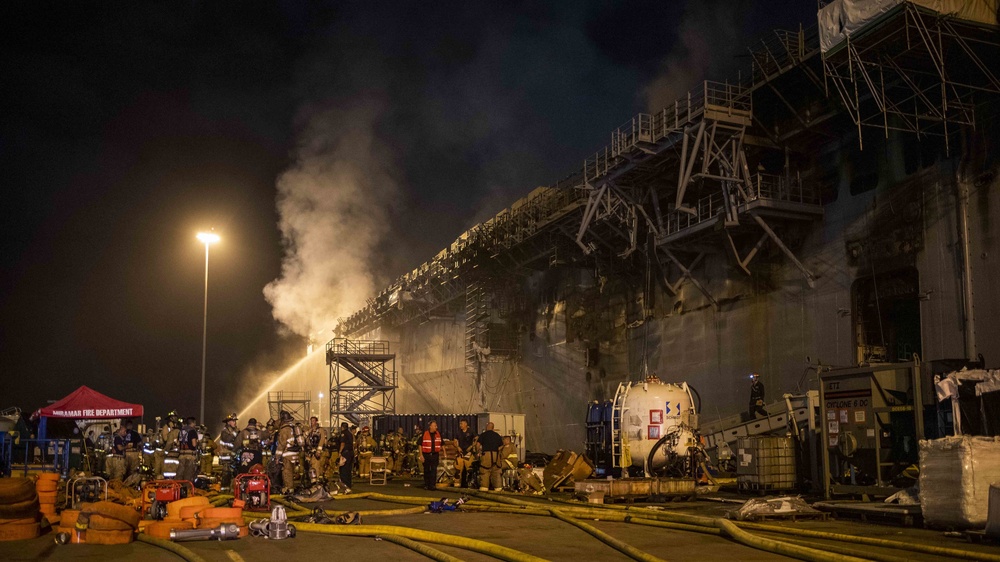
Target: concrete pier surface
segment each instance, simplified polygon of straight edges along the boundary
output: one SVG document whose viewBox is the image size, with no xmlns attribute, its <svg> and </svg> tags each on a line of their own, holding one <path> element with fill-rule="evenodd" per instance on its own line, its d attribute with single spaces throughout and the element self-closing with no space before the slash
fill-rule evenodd
<svg viewBox="0 0 1000 562">
<path fill-rule="evenodd" d="M 407 527 L 479 539 L 549 560 L 629 560 L 627 556 L 579 529 L 556 518 L 502 513 L 446 512 L 384 516 L 366 516 L 363 523 Z M 428 559 L 402 546 L 374 537 L 331 536 L 302 532 L 294 538 L 278 541 L 252 537 L 231 541 L 186 542 L 185 546 L 208 561 L 224 562 L 255 561 L 327 560 L 332 559 L 414 561 Z M 743 545 L 727 538 L 700 533 L 614 522 L 586 521 L 596 528 L 642 551 L 666 560 L 777 560 L 785 557 Z M 177 555 L 152 545 L 138 542 L 117 546 L 85 545 L 56 545 L 52 532 L 28 541 L 0 542 L 0 560 L 21 561 L 141 560 L 145 562 L 172 562 L 182 559 Z M 986 555 L 1000 556 L 1000 545 L 972 544 L 960 538 L 946 537 L 941 531 L 846 520 L 776 522 L 783 526 L 956 548 Z M 357 485 L 355 493 L 369 491 L 426 498 L 428 502 L 445 497 L 458 499 L 462 490 L 448 489 L 432 492 L 394 480 L 383 486 Z M 702 501 L 687 501 L 660 505 L 666 511 L 712 517 L 722 516 L 736 505 Z M 362 498 L 337 500 L 314 505 L 336 510 L 382 510 L 412 506 Z M 860 553 L 890 555 L 913 560 L 945 560 L 950 558 L 863 545 L 841 544 Z M 434 544 L 435 548 L 464 560 L 495 560 L 488 556 L 451 546 Z M 797 538 L 805 543 L 817 545 L 835 543 L 809 538 Z M 541 506 L 557 507 L 566 505 L 537 499 Z"/>
</svg>

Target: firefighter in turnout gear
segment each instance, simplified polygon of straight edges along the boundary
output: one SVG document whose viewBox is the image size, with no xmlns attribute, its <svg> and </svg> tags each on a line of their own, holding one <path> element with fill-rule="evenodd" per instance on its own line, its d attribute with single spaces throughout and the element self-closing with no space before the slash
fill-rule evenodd
<svg viewBox="0 0 1000 562">
<path fill-rule="evenodd" d="M 457 456 L 455 462 L 455 470 L 454 487 L 468 487 L 468 483 L 470 476 L 474 478 L 474 473 L 472 469 L 473 461 L 473 447 L 478 437 L 469 427 L 467 420 L 459 420 L 459 431 L 454 441 L 458 449 Z"/>
<path fill-rule="evenodd" d="M 311 483 L 316 480 L 325 478 L 325 474 L 326 464 L 329 457 L 329 453 L 326 444 L 328 438 L 328 434 L 327 430 L 319 425 L 319 419 L 314 416 L 310 418 L 310 426 L 306 434 L 307 460 L 307 469 L 306 473 Z"/>
<path fill-rule="evenodd" d="M 198 448 L 199 474 L 211 476 L 213 472 L 214 459 L 216 448 L 216 444 L 214 440 L 210 439 L 207 426 L 203 424 L 198 427 Z"/>
<path fill-rule="evenodd" d="M 511 491 L 516 491 L 517 469 L 519 461 L 517 446 L 513 443 L 510 435 L 502 435 L 503 445 L 500 451 L 500 455 L 502 462 L 502 477 L 504 490 Z"/>
<path fill-rule="evenodd" d="M 110 425 L 105 425 L 102 432 L 97 438 L 96 442 L 97 464 L 97 472 L 107 475 L 109 471 L 107 464 L 108 459 L 113 456 L 113 445 L 114 435 L 111 429 Z"/>
<path fill-rule="evenodd" d="M 163 449 L 163 459 L 161 465 L 162 477 L 168 479 L 174 479 L 177 475 L 179 460 L 179 447 L 178 440 L 180 433 L 180 426 L 177 413 L 172 410 L 167 417 L 167 423 L 160 429 L 160 438 Z"/>
<path fill-rule="evenodd" d="M 237 414 L 233 412 L 223 420 L 224 426 L 216 441 L 219 458 L 219 463 L 222 470 L 221 477 L 221 486 L 224 488 L 229 488 L 234 474 L 234 469 L 237 463 L 234 460 L 234 454 L 237 449 L 238 437 L 240 433 L 237 425 L 238 419 Z"/>
<path fill-rule="evenodd" d="M 237 475 L 249 473 L 252 467 L 263 462 L 263 432 L 259 429 L 255 418 L 250 418 L 246 427 L 236 436 L 235 463 L 236 467 L 235 471 Z"/>
<path fill-rule="evenodd" d="M 339 431 L 335 429 L 331 431 L 324 446 L 324 450 L 327 454 L 324 477 L 327 483 L 336 482 L 339 478 L 339 460 L 340 456 L 338 450 L 339 440 L 340 436 Z"/>
<path fill-rule="evenodd" d="M 406 450 L 407 440 L 404 434 L 402 427 L 398 427 L 396 431 L 387 436 L 387 451 L 391 453 L 392 463 L 390 467 L 390 473 L 399 474 L 403 471 L 403 462 L 406 456 Z"/>
<path fill-rule="evenodd" d="M 361 479 L 370 478 L 370 462 L 376 448 L 377 444 L 371 435 L 369 426 L 364 426 L 357 438 L 357 445 L 359 468 L 359 475 Z"/>
<path fill-rule="evenodd" d="M 142 439 L 142 462 L 143 470 L 154 477 L 157 477 L 155 465 L 156 451 L 158 447 L 158 432 L 153 428 L 148 428 L 145 435 Z M 162 452 L 162 447 L 159 448 Z"/>
<path fill-rule="evenodd" d="M 492 487 L 497 490 L 502 489 L 501 474 L 501 460 L 500 451 L 504 445 L 501 436 L 494 429 L 494 424 L 491 422 L 486 425 L 486 430 L 480 435 L 478 440 L 482 453 L 480 464 L 480 491 L 487 491 Z"/>
<path fill-rule="evenodd" d="M 176 478 L 180 480 L 185 480 L 193 482 L 197 476 L 198 468 L 198 433 L 195 417 L 187 417 L 183 428 L 179 431 L 177 440 L 179 453 Z"/>
<path fill-rule="evenodd" d="M 294 423 L 292 416 L 288 411 L 282 411 L 279 416 L 279 427 L 276 440 L 275 458 L 280 459 L 281 464 L 282 490 L 283 494 L 290 494 L 294 492 L 296 470 L 300 463 L 300 456 L 304 447 L 305 440 L 300 427 Z"/>
</svg>

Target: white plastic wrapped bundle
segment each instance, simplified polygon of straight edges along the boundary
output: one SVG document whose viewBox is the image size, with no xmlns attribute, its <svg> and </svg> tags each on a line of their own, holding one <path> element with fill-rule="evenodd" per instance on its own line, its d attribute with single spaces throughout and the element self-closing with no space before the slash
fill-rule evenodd
<svg viewBox="0 0 1000 562">
<path fill-rule="evenodd" d="M 1000 481 L 1000 438 L 962 436 L 920 441 L 919 459 L 920 463 L 919 487 L 922 512 L 925 523 L 931 526 L 982 529 L 986 524 L 991 483 Z"/>
</svg>

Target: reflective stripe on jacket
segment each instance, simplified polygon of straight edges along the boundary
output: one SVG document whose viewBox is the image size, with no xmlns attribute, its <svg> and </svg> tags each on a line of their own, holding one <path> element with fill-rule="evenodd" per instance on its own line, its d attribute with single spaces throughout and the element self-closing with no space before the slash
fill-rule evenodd
<svg viewBox="0 0 1000 562">
<path fill-rule="evenodd" d="M 432 443 L 431 433 L 428 431 L 424 431 L 421 444 L 421 453 L 441 452 L 442 448 L 442 440 L 440 432 L 435 432 Z"/>
</svg>

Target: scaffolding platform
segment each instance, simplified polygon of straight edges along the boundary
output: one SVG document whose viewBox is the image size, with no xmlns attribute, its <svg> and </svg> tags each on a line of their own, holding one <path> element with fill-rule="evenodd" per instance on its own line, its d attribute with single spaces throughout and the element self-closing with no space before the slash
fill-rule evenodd
<svg viewBox="0 0 1000 562">
<path fill-rule="evenodd" d="M 336 338 L 328 343 L 326 349 L 326 358 L 329 369 L 330 407 L 328 422 L 330 426 L 344 418 L 357 425 L 370 424 L 373 416 L 395 413 L 395 390 L 397 386 L 397 373 L 395 369 L 395 354 L 390 352 L 389 342 L 382 340 L 358 340 L 343 338 Z"/>
</svg>

